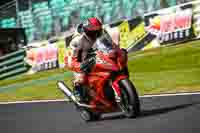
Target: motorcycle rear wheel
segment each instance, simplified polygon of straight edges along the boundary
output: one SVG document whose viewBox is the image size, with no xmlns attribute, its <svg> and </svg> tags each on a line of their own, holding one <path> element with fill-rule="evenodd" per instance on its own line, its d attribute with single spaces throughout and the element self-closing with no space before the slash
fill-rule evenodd
<svg viewBox="0 0 200 133">
<path fill-rule="evenodd" d="M 87 109 L 80 109 L 79 112 L 80 110 L 80 115 L 82 119 L 83 120 L 87 122 L 94 121 L 96 121 L 100 119 L 101 118 L 101 114 L 99 113 L 92 112 Z"/>
</svg>

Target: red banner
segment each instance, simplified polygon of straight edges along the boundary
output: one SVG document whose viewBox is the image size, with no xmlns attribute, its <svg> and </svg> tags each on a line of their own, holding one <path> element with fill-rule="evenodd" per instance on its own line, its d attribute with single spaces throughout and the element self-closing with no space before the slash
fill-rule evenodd
<svg viewBox="0 0 200 133">
<path fill-rule="evenodd" d="M 31 49 L 27 51 L 26 61 L 33 67 L 34 67 L 34 69 L 40 70 L 44 70 L 52 68 L 57 67 L 57 63 L 56 65 L 57 60 L 57 56 L 58 52 L 57 48 L 53 45 L 49 45 L 45 46 L 38 48 Z"/>
<path fill-rule="evenodd" d="M 157 37 L 160 41 L 161 42 L 172 42 L 189 38 L 191 38 L 192 34 L 192 30 L 191 32 L 192 26 L 192 5 L 190 4 L 188 5 L 186 5 L 178 7 L 174 7 L 165 9 L 150 13 L 145 16 L 145 20 L 146 30 L 152 34 L 157 36 Z"/>
</svg>

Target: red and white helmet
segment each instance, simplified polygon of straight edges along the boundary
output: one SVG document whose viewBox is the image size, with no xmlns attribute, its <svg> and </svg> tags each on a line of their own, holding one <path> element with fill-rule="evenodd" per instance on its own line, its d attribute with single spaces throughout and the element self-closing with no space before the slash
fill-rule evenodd
<svg viewBox="0 0 200 133">
<path fill-rule="evenodd" d="M 98 18 L 94 17 L 90 18 L 88 18 L 86 23 L 84 24 L 83 25 L 83 30 L 86 34 L 87 36 L 93 39 L 94 39 L 100 35 L 102 31 L 103 24 L 102 23 Z"/>
</svg>

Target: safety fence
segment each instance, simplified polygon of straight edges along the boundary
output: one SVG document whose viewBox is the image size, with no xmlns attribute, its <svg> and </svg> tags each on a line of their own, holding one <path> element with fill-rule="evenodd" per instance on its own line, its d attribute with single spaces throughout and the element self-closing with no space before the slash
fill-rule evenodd
<svg viewBox="0 0 200 133">
<path fill-rule="evenodd" d="M 29 68 L 24 60 L 24 59 L 26 55 L 26 51 L 24 50 L 20 50 L 16 52 L 14 52 L 5 56 L 0 57 L 0 80 L 13 76 L 17 75 L 18 74 L 23 73 L 29 70 L 27 69 Z"/>
</svg>

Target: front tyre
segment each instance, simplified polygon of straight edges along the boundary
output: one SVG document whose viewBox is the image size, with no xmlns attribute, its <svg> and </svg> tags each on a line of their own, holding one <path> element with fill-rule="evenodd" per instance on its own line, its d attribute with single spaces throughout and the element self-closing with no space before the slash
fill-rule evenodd
<svg viewBox="0 0 200 133">
<path fill-rule="evenodd" d="M 138 116 L 140 113 L 140 103 L 138 95 L 135 87 L 132 82 L 128 79 L 124 79 L 119 82 L 119 83 L 121 90 L 121 97 L 122 101 L 121 103 L 121 107 L 124 112 L 126 117 L 130 118 L 134 118 Z"/>
</svg>

